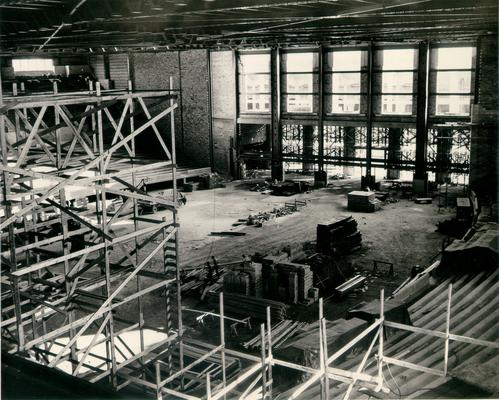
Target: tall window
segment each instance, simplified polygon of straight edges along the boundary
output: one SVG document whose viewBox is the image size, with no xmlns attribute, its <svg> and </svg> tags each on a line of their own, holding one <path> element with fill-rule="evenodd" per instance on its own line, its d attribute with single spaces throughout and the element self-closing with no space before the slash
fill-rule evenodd
<svg viewBox="0 0 499 400">
<path fill-rule="evenodd" d="M 29 58 L 25 59 L 12 59 L 12 65 L 15 73 L 30 72 L 50 73 L 54 73 L 54 65 L 52 59 Z"/>
<path fill-rule="evenodd" d="M 243 113 L 270 113 L 271 94 L 270 73 L 270 54 L 240 54 L 238 66 L 239 84 L 239 111 Z"/>
<path fill-rule="evenodd" d="M 377 61 L 381 66 L 381 70 L 376 73 L 375 82 L 380 82 L 381 90 L 381 94 L 377 112 L 381 114 L 406 115 L 413 115 L 413 98 L 416 89 L 414 83 L 416 64 L 416 53 L 415 49 L 382 49 L 378 54 Z"/>
<path fill-rule="evenodd" d="M 466 116 L 470 114 L 470 108 L 472 89 L 472 80 L 474 47 L 440 47 L 432 50 L 432 69 L 430 79 L 432 99 L 433 105 L 432 110 L 434 115 L 449 116 Z"/>
<path fill-rule="evenodd" d="M 318 54 L 313 52 L 306 52 L 302 53 L 284 53 L 281 58 L 282 64 L 282 86 L 281 90 L 284 98 L 283 104 L 285 108 L 284 112 L 293 113 L 312 113 L 317 112 L 318 88 Z"/>
<path fill-rule="evenodd" d="M 363 51 L 355 50 L 340 50 L 327 53 L 325 72 L 326 113 L 339 114 L 357 114 L 361 113 L 361 100 L 363 75 L 361 72 L 363 65 Z"/>
</svg>

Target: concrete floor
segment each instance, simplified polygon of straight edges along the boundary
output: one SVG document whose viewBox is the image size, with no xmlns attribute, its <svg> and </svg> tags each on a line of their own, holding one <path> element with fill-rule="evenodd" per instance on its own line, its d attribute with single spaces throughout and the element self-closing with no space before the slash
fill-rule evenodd
<svg viewBox="0 0 499 400">
<path fill-rule="evenodd" d="M 346 311 L 360 302 L 379 298 L 380 289 L 384 286 L 386 296 L 409 276 L 410 270 L 417 265 L 424 267 L 429 266 L 433 257 L 440 251 L 444 236 L 436 231 L 436 223 L 450 217 L 456 212 L 451 209 L 439 211 L 437 204 L 419 205 L 408 199 L 400 199 L 400 194 L 394 193 L 394 197 L 399 198 L 399 202 L 384 205 L 381 210 L 374 213 L 360 213 L 347 210 L 347 193 L 360 187 L 359 180 L 337 180 L 326 188 L 288 197 L 277 196 L 249 191 L 247 182 L 236 181 L 228 183 L 226 188 L 197 191 L 187 194 L 187 204 L 179 208 L 180 230 L 180 262 L 183 267 L 203 265 L 213 255 L 221 262 L 241 259 L 242 254 L 270 253 L 288 244 L 299 244 L 316 239 L 316 225 L 340 215 L 351 215 L 358 221 L 358 228 L 362 235 L 362 248 L 345 258 L 355 266 L 357 271 L 368 276 L 368 289 L 335 303 L 326 303 L 325 317 L 332 320 L 343 317 Z M 307 206 L 297 213 L 276 219 L 259 228 L 252 226 L 231 226 L 240 218 L 245 218 L 251 213 L 271 210 L 295 199 L 307 200 Z M 154 313 L 157 303 L 164 301 L 158 296 L 153 295 L 144 302 L 146 318 L 159 321 L 165 318 Z M 372 275 L 373 260 L 394 262 L 395 275 L 391 277 L 384 273 Z M 318 312 L 316 304 L 300 310 L 296 315 L 303 320 L 316 320 Z M 224 237 L 209 236 L 211 231 L 234 230 L 245 232 L 246 236 Z M 188 307 L 202 307 L 198 299 L 184 299 Z M 161 258 L 159 254 L 153 262 L 154 267 L 161 268 Z"/>
</svg>

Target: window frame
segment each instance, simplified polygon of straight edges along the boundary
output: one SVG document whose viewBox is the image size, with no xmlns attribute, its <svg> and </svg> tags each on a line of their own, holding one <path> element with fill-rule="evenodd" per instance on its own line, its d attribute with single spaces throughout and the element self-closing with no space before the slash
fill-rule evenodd
<svg viewBox="0 0 499 400">
<path fill-rule="evenodd" d="M 369 49 L 365 45 L 356 47 L 333 47 L 325 49 L 323 63 L 323 75 L 322 77 L 324 85 L 324 111 L 325 117 L 347 118 L 356 117 L 365 117 L 367 114 L 367 109 L 363 112 L 363 107 L 367 108 L 368 95 L 367 81 L 369 72 L 367 62 Z M 329 69 L 328 62 L 329 54 L 333 54 L 336 52 L 361 52 L 359 70 L 334 70 L 332 66 Z M 334 76 L 341 74 L 350 74 L 359 74 L 360 84 L 359 92 L 334 91 Z M 333 112 L 333 96 L 347 96 L 351 95 L 359 97 L 359 113 L 341 112 Z M 331 82 L 330 88 L 324 84 L 329 81 Z M 330 104 L 331 108 L 326 110 L 325 106 Z"/>
<path fill-rule="evenodd" d="M 428 74 L 428 79 L 429 83 L 427 96 L 429 109 L 428 110 L 430 120 L 471 120 L 472 106 L 476 92 L 475 81 L 477 65 L 477 44 L 474 42 L 464 42 L 462 43 L 441 43 L 435 44 L 430 47 L 430 56 Z M 437 62 L 435 55 L 439 48 L 471 48 L 471 68 L 438 68 Z M 469 92 L 439 92 L 437 85 L 439 72 L 470 72 L 470 88 Z M 465 114 L 438 114 L 437 109 L 437 96 L 465 96 L 469 97 L 469 113 Z"/>
<path fill-rule="evenodd" d="M 272 112 L 272 73 L 271 52 L 270 48 L 265 50 L 241 50 L 236 53 L 236 85 L 237 111 L 239 116 L 246 117 L 257 117 L 259 116 L 269 118 Z M 242 73 L 240 66 L 242 65 L 241 56 L 246 56 L 248 55 L 267 55 L 269 66 L 268 72 L 258 72 Z M 259 92 L 253 91 L 249 92 L 245 91 L 245 88 L 241 87 L 240 81 L 242 76 L 248 76 L 250 75 L 261 75 L 268 76 L 269 87 L 268 92 Z M 259 110 L 248 111 L 246 107 L 242 108 L 242 99 L 249 95 L 258 96 L 269 96 L 269 111 Z"/>
<path fill-rule="evenodd" d="M 371 78 L 373 82 L 372 98 L 373 106 L 373 116 L 376 120 L 391 119 L 415 119 L 417 111 L 417 80 L 419 64 L 417 46 L 405 44 L 399 44 L 395 45 L 384 45 L 373 48 L 373 65 Z M 414 56 L 412 69 L 405 68 L 401 69 L 385 69 L 382 61 L 380 65 L 376 65 L 376 58 L 378 53 L 381 53 L 385 50 L 412 50 Z M 383 91 L 383 73 L 391 73 L 395 74 L 412 73 L 412 92 L 387 92 Z M 400 97 L 407 96 L 411 97 L 411 113 L 402 112 L 396 113 L 392 112 L 386 113 L 383 112 L 383 96 L 391 96 Z"/>
<path fill-rule="evenodd" d="M 285 117 L 294 116 L 299 116 L 303 117 L 310 116 L 317 117 L 319 113 L 318 106 L 316 111 L 314 105 L 319 103 L 320 92 L 319 87 L 321 78 L 320 73 L 320 49 L 316 48 L 309 48 L 305 47 L 303 48 L 284 49 L 280 52 L 279 59 L 280 88 L 281 110 L 281 116 Z M 302 53 L 308 53 L 312 54 L 314 63 L 312 71 L 292 71 L 288 72 L 285 67 L 284 57 L 288 54 L 299 54 Z M 312 75 L 312 92 L 287 92 L 287 75 Z M 300 96 L 309 96 L 312 100 L 312 112 L 288 111 L 287 102 L 289 95 Z M 314 91 L 314 87 L 317 87 L 317 91 Z"/>
</svg>

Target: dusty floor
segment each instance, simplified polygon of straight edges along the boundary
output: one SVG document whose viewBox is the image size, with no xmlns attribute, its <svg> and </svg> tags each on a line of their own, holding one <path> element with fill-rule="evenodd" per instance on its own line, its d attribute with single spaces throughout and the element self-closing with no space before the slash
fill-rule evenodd
<svg viewBox="0 0 499 400">
<path fill-rule="evenodd" d="M 351 215 L 358 221 L 358 228 L 362 235 L 362 249 L 346 257 L 358 270 L 368 277 L 368 289 L 337 302 L 327 302 L 325 308 L 325 318 L 334 319 L 343 317 L 348 309 L 363 301 L 379 298 L 380 289 L 384 286 L 386 296 L 409 276 L 410 271 L 415 265 L 428 266 L 440 250 L 444 236 L 435 231 L 437 222 L 448 218 L 456 212 L 451 209 L 439 210 L 437 204 L 419 205 L 408 199 L 402 199 L 399 194 L 393 193 L 399 202 L 384 205 L 382 209 L 374 213 L 360 213 L 347 210 L 347 193 L 360 187 L 359 180 L 339 180 L 334 182 L 329 187 L 289 197 L 274 196 L 248 190 L 248 183 L 237 181 L 228 183 L 226 188 L 196 191 L 187 194 L 187 204 L 179 208 L 180 230 L 180 262 L 183 267 L 203 265 L 213 254 L 220 262 L 241 259 L 242 254 L 269 253 L 286 245 L 314 241 L 316 236 L 316 225 L 340 215 Z M 268 211 L 296 199 L 307 200 L 307 206 L 297 213 L 276 219 L 259 228 L 252 226 L 231 226 L 239 219 L 260 211 Z M 161 323 L 165 317 L 155 312 L 158 302 L 163 303 L 162 298 L 153 294 L 144 301 L 145 315 L 150 324 Z M 315 321 L 318 315 L 317 304 L 306 307 L 298 307 L 295 314 L 300 320 Z M 395 276 L 389 276 L 383 269 L 380 274 L 372 275 L 373 260 L 394 262 Z M 211 231 L 234 230 L 245 232 L 246 236 L 226 237 L 209 236 Z M 203 307 L 197 298 L 184 298 L 184 304 L 188 307 Z M 153 264 L 160 268 L 161 259 L 158 254 Z M 194 320 L 185 313 L 187 325 Z"/>
</svg>

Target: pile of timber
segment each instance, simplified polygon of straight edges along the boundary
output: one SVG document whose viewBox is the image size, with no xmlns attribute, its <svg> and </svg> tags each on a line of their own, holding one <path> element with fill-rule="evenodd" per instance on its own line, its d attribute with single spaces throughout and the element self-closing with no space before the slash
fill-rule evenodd
<svg viewBox="0 0 499 400">
<path fill-rule="evenodd" d="M 251 262 L 245 262 L 231 266 L 229 271 L 224 275 L 223 282 L 224 293 L 225 292 L 262 297 L 263 293 L 262 286 L 262 264 L 249 261 Z"/>
<path fill-rule="evenodd" d="M 361 245 L 362 237 L 360 233 L 357 229 L 357 222 L 350 216 L 342 216 L 333 220 L 323 223 L 317 225 L 317 251 L 325 255 L 341 255 L 350 253 L 353 249 L 357 248 Z"/>
<path fill-rule="evenodd" d="M 299 330 L 303 329 L 308 324 L 304 322 L 300 322 L 291 320 L 284 320 L 279 322 L 272 327 L 272 336 L 271 334 L 272 346 L 274 348 L 279 348 L 287 339 L 291 337 Z M 257 349 L 261 349 L 261 337 L 262 336 L 258 335 L 243 344 L 244 348 Z"/>
<path fill-rule="evenodd" d="M 348 209 L 353 211 L 368 212 L 373 212 L 379 209 L 381 207 L 379 206 L 380 202 L 375 197 L 375 192 L 353 191 L 348 194 Z"/>
<path fill-rule="evenodd" d="M 271 320 L 278 321 L 286 319 L 287 310 L 289 306 L 281 302 L 250 296 L 228 293 L 224 293 L 224 309 L 226 314 L 247 317 L 251 317 L 260 320 L 266 320 L 266 308 L 270 306 Z M 213 292 L 208 292 L 208 302 L 214 306 L 218 306 L 219 302 L 219 297 L 217 293 Z"/>
<path fill-rule="evenodd" d="M 276 267 L 281 273 L 287 275 L 289 284 L 288 286 L 290 291 L 293 291 L 293 298 L 296 298 L 296 301 L 291 302 L 296 303 L 299 301 L 304 301 L 308 297 L 309 291 L 313 286 L 313 273 L 309 265 L 287 262 L 289 263 L 279 263 Z M 292 280 L 296 279 L 296 284 L 292 284 Z"/>
</svg>

